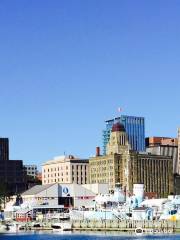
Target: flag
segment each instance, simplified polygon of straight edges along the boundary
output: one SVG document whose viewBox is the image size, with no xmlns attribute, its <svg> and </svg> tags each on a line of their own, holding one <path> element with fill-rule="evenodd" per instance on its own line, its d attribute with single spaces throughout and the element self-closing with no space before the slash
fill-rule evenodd
<svg viewBox="0 0 180 240">
<path fill-rule="evenodd" d="M 118 112 L 122 112 L 122 108 L 120 107 L 118 107 Z"/>
</svg>

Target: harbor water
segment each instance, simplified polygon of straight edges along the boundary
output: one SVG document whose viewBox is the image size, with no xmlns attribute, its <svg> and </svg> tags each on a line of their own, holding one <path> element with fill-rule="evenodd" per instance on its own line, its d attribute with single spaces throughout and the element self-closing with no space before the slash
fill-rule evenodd
<svg viewBox="0 0 180 240">
<path fill-rule="evenodd" d="M 104 233 L 100 232 L 102 233 L 88 233 L 86 234 L 82 233 L 76 234 L 78 233 L 69 233 L 49 234 L 40 233 L 30 234 L 12 234 L 0 235 L 0 240 L 83 240 L 131 240 L 135 239 L 138 240 L 164 240 L 162 239 L 171 240 L 176 240 L 180 239 L 180 235 L 179 234 L 167 235 L 149 235 L 139 236 L 126 234 L 108 233 Z"/>
</svg>

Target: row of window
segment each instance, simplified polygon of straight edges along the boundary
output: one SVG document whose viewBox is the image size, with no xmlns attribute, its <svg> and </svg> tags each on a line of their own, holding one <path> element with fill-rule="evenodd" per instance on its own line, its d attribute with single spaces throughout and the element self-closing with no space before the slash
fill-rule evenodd
<svg viewBox="0 0 180 240">
<path fill-rule="evenodd" d="M 69 168 L 67 165 L 66 167 L 60 166 L 62 167 L 58 167 L 52 168 L 44 169 L 44 174 L 46 171 L 48 172 L 52 171 L 50 172 L 63 170 L 65 169 L 68 170 Z M 84 167 L 85 171 L 87 169 L 87 165 L 72 165 L 72 169 L 75 170 L 73 169 L 78 169 L 76 170 L 81 169 L 81 171 Z"/>
<path fill-rule="evenodd" d="M 60 172 L 62 173 L 58 173 L 46 174 L 48 175 L 44 174 L 44 178 L 49 177 L 47 178 L 51 177 L 55 177 L 58 176 L 59 177 L 60 176 L 69 175 L 69 172 L 64 172 L 66 173 Z M 86 177 L 87 173 L 86 171 L 84 172 L 80 171 L 82 172 L 79 172 L 72 171 L 72 176 L 77 175 L 78 177 L 79 173 L 81 174 L 79 175 L 85 175 Z"/>
<path fill-rule="evenodd" d="M 101 160 L 95 161 L 97 160 L 93 161 L 90 161 L 90 165 L 92 166 L 93 165 L 104 165 L 108 164 L 113 163 L 114 160 L 112 159 L 108 159 L 110 160 L 103 159 L 105 160 Z"/>
<path fill-rule="evenodd" d="M 105 167 L 97 168 L 93 167 L 95 168 L 91 168 L 91 173 L 96 172 L 100 172 L 108 170 L 112 170 L 115 168 L 112 166 L 108 166 L 110 167 Z"/>
<path fill-rule="evenodd" d="M 106 173 L 102 173 L 98 174 L 100 173 L 96 174 L 91 174 L 91 176 L 92 178 L 99 177 L 97 178 L 101 177 L 105 177 L 114 176 L 114 172 L 110 172 Z"/>
<path fill-rule="evenodd" d="M 56 178 L 54 179 L 50 179 L 52 180 L 47 179 L 49 180 L 44 180 L 44 184 L 51 183 L 62 182 L 66 183 L 70 181 L 69 180 L 67 177 L 66 179 L 62 178 Z M 72 177 L 72 182 L 76 182 L 79 183 L 79 182 L 83 183 L 83 180 L 86 184 L 87 182 L 87 177 L 83 178 L 84 177 L 78 177 L 76 178 Z"/>
</svg>

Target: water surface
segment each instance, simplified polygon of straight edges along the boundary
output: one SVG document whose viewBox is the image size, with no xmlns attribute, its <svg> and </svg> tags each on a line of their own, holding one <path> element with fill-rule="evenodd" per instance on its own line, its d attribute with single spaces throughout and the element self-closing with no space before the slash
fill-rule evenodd
<svg viewBox="0 0 180 240">
<path fill-rule="evenodd" d="M 132 239 L 139 240 L 164 240 L 162 239 L 169 240 L 178 240 L 180 239 L 180 235 L 179 234 L 167 235 L 158 235 L 138 236 L 125 234 L 119 233 L 105 233 L 99 232 L 101 233 L 77 233 L 79 234 L 73 233 L 59 233 L 55 234 L 55 233 L 47 234 L 43 233 L 27 234 L 29 233 L 21 234 L 1 234 L 0 236 L 0 240 L 134 240 Z"/>
</svg>

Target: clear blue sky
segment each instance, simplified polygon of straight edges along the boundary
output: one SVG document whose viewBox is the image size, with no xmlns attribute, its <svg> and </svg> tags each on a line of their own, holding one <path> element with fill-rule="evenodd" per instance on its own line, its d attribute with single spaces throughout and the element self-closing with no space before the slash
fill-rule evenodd
<svg viewBox="0 0 180 240">
<path fill-rule="evenodd" d="M 142 116 L 146 117 L 146 136 L 152 135 L 169 136 L 176 137 L 177 128 L 180 124 L 180 113 L 179 109 L 180 99 L 180 1 L 154 0 L 149 1 L 141 0 L 133 1 L 104 0 L 0 0 L 0 122 L 0 136 L 10 138 L 10 159 L 23 159 L 25 163 L 35 163 L 39 164 L 57 155 L 62 155 L 64 151 L 68 154 L 74 154 L 84 158 L 94 154 L 96 145 L 101 145 L 101 135 L 105 120 L 118 115 L 117 109 L 120 105 L 124 110 L 122 114 Z"/>
</svg>

